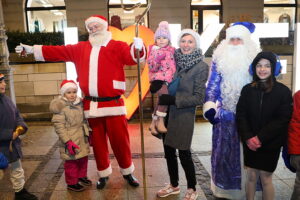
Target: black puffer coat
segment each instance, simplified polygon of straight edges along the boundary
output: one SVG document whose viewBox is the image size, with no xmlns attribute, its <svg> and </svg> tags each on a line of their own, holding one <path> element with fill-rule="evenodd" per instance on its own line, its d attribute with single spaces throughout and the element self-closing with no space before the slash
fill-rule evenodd
<svg viewBox="0 0 300 200">
<path fill-rule="evenodd" d="M 246 166 L 266 171 L 273 172 L 276 168 L 280 152 L 280 149 L 285 142 L 287 137 L 287 129 L 292 113 L 292 94 L 288 87 L 278 82 L 274 78 L 274 85 L 271 91 L 267 93 L 256 87 L 251 86 L 251 84 L 246 85 L 242 90 L 240 98 L 237 107 L 236 115 L 238 132 L 244 145 L 244 160 Z M 258 137 L 262 144 L 262 146 L 255 151 L 250 150 L 246 144 L 246 141 L 254 136 Z"/>
</svg>

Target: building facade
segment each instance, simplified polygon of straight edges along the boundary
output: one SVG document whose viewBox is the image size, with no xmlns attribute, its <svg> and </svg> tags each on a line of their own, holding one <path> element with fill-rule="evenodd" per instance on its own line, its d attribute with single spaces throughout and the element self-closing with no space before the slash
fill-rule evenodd
<svg viewBox="0 0 300 200">
<path fill-rule="evenodd" d="M 147 5 L 151 2 L 151 7 L 147 15 L 142 21 L 143 25 L 148 26 L 151 30 L 155 31 L 159 22 L 165 20 L 172 24 L 180 24 L 182 28 L 191 28 L 201 33 L 205 30 L 206 26 L 211 23 L 224 23 L 229 24 L 236 21 L 249 21 L 257 23 L 263 23 L 286 22 L 290 24 L 290 31 L 293 35 L 295 28 L 294 24 L 299 20 L 298 6 L 299 2 L 295 0 L 181 0 L 144 0 L 140 1 L 136 0 L 124 0 L 125 7 L 131 7 L 137 2 L 142 2 L 142 6 L 131 11 L 124 11 L 121 6 L 120 0 L 91 0 L 87 1 L 77 0 L 65 1 L 67 0 L 2 0 L 3 12 L 6 30 L 10 31 L 33 32 L 37 31 L 42 32 L 63 31 L 63 27 L 78 27 L 79 33 L 85 33 L 84 20 L 91 15 L 98 14 L 107 17 L 112 25 L 123 29 L 134 22 L 135 18 L 144 10 Z M 65 63 L 27 63 L 15 62 L 11 60 L 11 66 L 14 70 L 15 89 L 17 105 L 26 118 L 39 119 L 47 119 L 51 116 L 48 110 L 49 103 L 53 98 L 59 94 L 59 87 L 61 80 L 66 77 Z M 294 56 L 293 43 L 288 43 L 284 49 L 281 44 L 277 45 L 266 45 L 263 49 L 273 51 L 281 55 L 281 58 L 286 60 L 286 73 L 278 79 L 292 89 L 293 87 L 293 64 Z M 127 89 L 126 93 L 128 95 L 136 82 L 136 72 L 135 67 L 127 67 L 126 72 Z M 149 94 L 145 101 L 145 111 L 149 112 L 149 117 L 155 99 Z M 210 54 L 205 60 L 210 64 Z"/>
</svg>

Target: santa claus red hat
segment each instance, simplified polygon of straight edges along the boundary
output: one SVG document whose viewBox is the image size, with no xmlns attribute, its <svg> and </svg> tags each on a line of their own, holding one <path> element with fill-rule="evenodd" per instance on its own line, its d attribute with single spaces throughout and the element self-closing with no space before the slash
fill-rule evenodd
<svg viewBox="0 0 300 200">
<path fill-rule="evenodd" d="M 91 16 L 85 20 L 85 25 L 88 31 L 88 24 L 93 23 L 91 22 L 96 22 L 102 24 L 107 31 L 108 29 L 108 24 L 107 20 L 104 16 L 98 15 L 93 15 Z"/>
<path fill-rule="evenodd" d="M 60 92 L 62 96 L 63 96 L 65 92 L 69 89 L 74 89 L 78 90 L 77 84 L 72 80 L 65 80 L 67 79 L 63 80 L 60 86 Z"/>
</svg>

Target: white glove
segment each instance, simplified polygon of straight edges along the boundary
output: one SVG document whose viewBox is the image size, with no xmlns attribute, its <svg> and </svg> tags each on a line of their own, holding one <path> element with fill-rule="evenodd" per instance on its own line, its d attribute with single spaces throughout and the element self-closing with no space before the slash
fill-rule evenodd
<svg viewBox="0 0 300 200">
<path fill-rule="evenodd" d="M 140 51 L 142 50 L 143 46 L 143 40 L 142 39 L 138 37 L 134 37 L 134 44 L 133 42 L 134 47 Z"/>
<path fill-rule="evenodd" d="M 16 53 L 21 54 L 23 50 L 25 50 L 26 54 L 33 54 L 34 50 L 33 46 L 31 46 L 20 43 L 20 45 L 16 46 L 15 51 Z"/>
</svg>

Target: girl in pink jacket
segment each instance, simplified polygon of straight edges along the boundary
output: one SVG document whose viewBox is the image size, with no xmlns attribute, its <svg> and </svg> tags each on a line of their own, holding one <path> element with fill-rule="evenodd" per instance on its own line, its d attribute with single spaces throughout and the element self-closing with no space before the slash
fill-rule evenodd
<svg viewBox="0 0 300 200">
<path fill-rule="evenodd" d="M 159 96 L 163 94 L 168 94 L 168 84 L 172 81 L 176 68 L 174 57 L 175 48 L 171 46 L 170 39 L 171 41 L 171 37 L 167 21 L 161 21 L 155 33 L 155 44 L 149 47 L 149 55 L 147 60 L 149 68 L 149 78 L 151 83 L 150 88 L 150 92 L 153 94 L 157 93 Z M 164 118 L 167 113 L 167 106 L 157 104 L 160 102 L 157 102 L 152 117 L 152 122 L 149 129 L 151 132 L 151 134 L 160 138 L 161 134 L 159 133 L 165 133 L 168 131 L 164 125 Z"/>
</svg>

